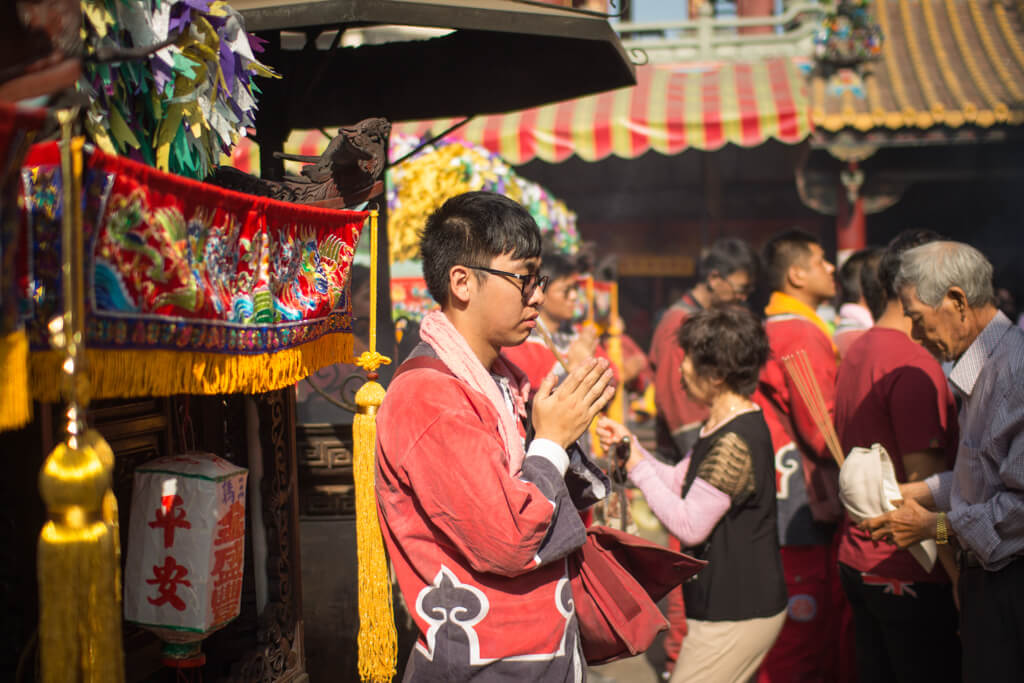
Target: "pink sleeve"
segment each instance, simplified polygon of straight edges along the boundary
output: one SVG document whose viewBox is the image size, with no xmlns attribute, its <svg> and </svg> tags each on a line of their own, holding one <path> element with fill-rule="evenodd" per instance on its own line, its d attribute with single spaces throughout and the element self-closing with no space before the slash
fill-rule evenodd
<svg viewBox="0 0 1024 683">
<path fill-rule="evenodd" d="M 661 464 L 649 456 L 630 472 L 629 478 L 643 493 L 648 504 L 655 515 L 673 535 L 679 539 L 684 547 L 692 547 L 705 541 L 717 524 L 730 508 L 731 500 L 729 496 L 698 477 L 684 498 L 680 498 L 682 483 L 689 465 L 689 457 L 674 467 Z M 682 471 L 682 476 L 677 476 L 678 471 Z"/>
<path fill-rule="evenodd" d="M 645 462 L 650 464 L 656 474 L 657 478 L 667 483 L 668 488 L 676 497 L 680 496 L 690 462 L 690 457 L 689 453 L 680 462 L 675 465 L 666 464 L 653 456 L 634 437 L 633 446 L 638 449 Z"/>
</svg>

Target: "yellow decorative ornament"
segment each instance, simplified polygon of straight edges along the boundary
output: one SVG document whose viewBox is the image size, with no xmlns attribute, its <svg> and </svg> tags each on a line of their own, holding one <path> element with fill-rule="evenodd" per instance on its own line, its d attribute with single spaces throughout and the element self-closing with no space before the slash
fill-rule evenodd
<svg viewBox="0 0 1024 683">
<path fill-rule="evenodd" d="M 124 680 L 116 506 L 111 489 L 113 452 L 97 431 L 84 429 L 83 415 L 88 392 L 80 366 L 84 336 L 83 259 L 81 217 L 82 138 L 70 139 L 72 112 L 59 113 L 62 128 L 61 157 L 63 185 L 62 268 L 64 315 L 51 321 L 50 330 L 54 344 L 67 355 L 63 366 L 67 401 L 67 439 L 50 453 L 40 474 L 39 487 L 50 516 L 40 535 L 38 555 L 40 679 L 45 683 L 120 683 Z"/>
<path fill-rule="evenodd" d="M 615 394 L 609 403 L 606 411 L 609 417 L 621 424 L 625 424 L 624 387 L 624 368 L 622 342 L 621 337 L 623 332 L 622 323 L 619 314 L 618 281 L 612 281 L 610 292 L 610 312 L 607 332 L 608 336 L 606 347 L 609 359 L 617 374 L 619 380 L 616 385 Z"/>
<path fill-rule="evenodd" d="M 355 395 L 358 411 L 353 420 L 353 475 L 355 483 L 358 572 L 358 598 L 360 625 L 357 639 L 359 675 L 362 680 L 377 683 L 388 683 L 396 674 L 397 646 L 390 577 L 377 512 L 375 493 L 375 469 L 376 415 L 385 395 L 385 388 L 377 382 L 377 368 L 392 361 L 376 351 L 377 254 L 377 210 L 370 210 L 370 237 L 371 241 L 369 349 L 356 360 L 356 364 L 367 372 L 368 380 Z"/>
</svg>

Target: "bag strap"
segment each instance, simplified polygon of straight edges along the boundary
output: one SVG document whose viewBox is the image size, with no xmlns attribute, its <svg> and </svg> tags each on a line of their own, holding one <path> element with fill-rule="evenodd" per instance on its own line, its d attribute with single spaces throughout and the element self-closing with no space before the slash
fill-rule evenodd
<svg viewBox="0 0 1024 683">
<path fill-rule="evenodd" d="M 401 364 L 394 374 L 392 380 L 405 372 L 420 369 L 432 369 L 450 376 L 456 376 L 444 362 L 437 358 L 425 355 L 421 355 L 410 358 Z"/>
</svg>

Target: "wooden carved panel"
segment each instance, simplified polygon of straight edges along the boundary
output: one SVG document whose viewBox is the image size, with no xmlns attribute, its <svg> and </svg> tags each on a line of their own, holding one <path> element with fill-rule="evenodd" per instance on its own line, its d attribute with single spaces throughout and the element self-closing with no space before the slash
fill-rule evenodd
<svg viewBox="0 0 1024 683">
<path fill-rule="evenodd" d="M 352 448 L 351 425 L 302 425 L 297 428 L 297 438 L 299 446 L 298 479 L 300 494 L 300 516 L 305 517 L 336 517 L 355 518 L 355 494 L 352 470 Z"/>
<path fill-rule="evenodd" d="M 256 648 L 247 653 L 233 670 L 229 680 L 247 683 L 301 683 L 309 680 L 305 671 L 302 632 L 301 577 L 299 554 L 294 392 L 291 388 L 260 395 L 257 399 L 264 467 L 261 490 L 268 551 L 266 569 L 269 585 L 269 602 L 259 617 Z"/>
</svg>

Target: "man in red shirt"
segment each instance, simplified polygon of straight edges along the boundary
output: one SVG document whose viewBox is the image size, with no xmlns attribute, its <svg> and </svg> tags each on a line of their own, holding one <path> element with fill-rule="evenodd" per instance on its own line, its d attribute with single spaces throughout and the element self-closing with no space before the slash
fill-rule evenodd
<svg viewBox="0 0 1024 683">
<path fill-rule="evenodd" d="M 606 352 L 601 348 L 596 330 L 586 325 L 578 335 L 571 326 L 579 296 L 580 267 L 575 259 L 563 253 L 547 250 L 542 255 L 540 274 L 549 278 L 544 304 L 539 313 L 536 327 L 524 343 L 503 349 L 505 356 L 527 375 L 533 392 L 538 389 L 546 375 L 555 374 L 559 382 L 570 371 L 594 357 L 607 358 Z M 545 339 L 544 334 L 549 338 L 554 350 Z"/>
<path fill-rule="evenodd" d="M 658 445 L 662 452 L 675 452 L 681 460 L 696 441 L 700 426 L 707 417 L 707 409 L 690 398 L 683 389 L 681 367 L 684 354 L 678 343 L 678 331 L 683 322 L 693 313 L 711 306 L 745 301 L 752 290 L 758 274 L 758 256 L 746 241 L 735 239 L 723 239 L 714 243 L 702 257 L 698 266 L 699 282 L 664 313 L 653 335 L 649 358 L 654 371 L 655 403 L 657 410 Z M 666 673 L 672 671 L 686 631 L 686 622 L 681 587 L 669 593 L 667 600 L 667 616 L 671 628 L 665 639 Z M 669 534 L 669 548 L 680 550 L 678 540 Z"/>
<path fill-rule="evenodd" d="M 835 523 L 842 517 L 838 496 L 838 469 L 811 414 L 784 368 L 783 358 L 798 351 L 805 352 L 830 415 L 833 411 L 837 353 L 828 328 L 815 312 L 818 307 L 835 296 L 834 266 L 828 262 L 821 246 L 811 235 L 793 230 L 773 238 L 765 247 L 763 259 L 767 280 L 773 290 L 765 315 L 772 357 L 763 369 L 755 399 L 763 408 L 775 450 L 780 545 L 789 598 L 787 621 L 778 639 L 762 664 L 760 681 L 841 681 L 840 628 L 843 598 L 838 579 L 834 551 Z"/>
<path fill-rule="evenodd" d="M 665 311 L 655 330 L 648 358 L 655 373 L 655 401 L 657 408 L 660 435 L 671 435 L 670 439 L 659 438 L 659 446 L 676 448 L 681 458 L 695 441 L 700 425 L 707 417 L 706 409 L 690 399 L 682 387 L 681 366 L 683 353 L 678 343 L 677 334 L 682 323 L 695 312 L 716 305 L 746 301 L 757 278 L 758 266 L 757 254 L 745 241 L 737 239 L 723 239 L 714 243 L 702 257 L 698 266 L 698 283 Z"/>
<path fill-rule="evenodd" d="M 850 347 L 839 369 L 836 390 L 836 427 L 844 451 L 880 443 L 890 455 L 899 482 L 918 481 L 952 467 L 958 443 L 958 429 L 954 397 L 937 360 L 911 338 L 911 322 L 904 315 L 894 284 L 903 251 L 940 238 L 930 231 L 907 231 L 892 241 L 879 262 L 878 277 L 887 301 L 878 322 Z M 907 551 L 886 543 L 874 543 L 869 532 L 862 531 L 847 518 L 840 534 L 839 557 L 842 584 L 852 608 L 856 638 L 857 666 L 861 681 L 935 682 L 960 680 L 960 644 L 956 635 L 957 615 L 945 567 L 955 573 L 955 562 L 948 545 L 940 546 L 941 562 L 928 571 Z"/>
<path fill-rule="evenodd" d="M 833 334 L 833 340 L 838 350 L 839 357 L 843 358 L 851 345 L 873 325 L 874 319 L 866 300 L 866 296 L 860 283 L 862 274 L 867 263 L 877 259 L 876 255 L 880 250 L 873 248 L 867 248 L 854 253 L 843 263 L 838 272 L 839 290 L 839 304 L 836 328 Z"/>
</svg>

